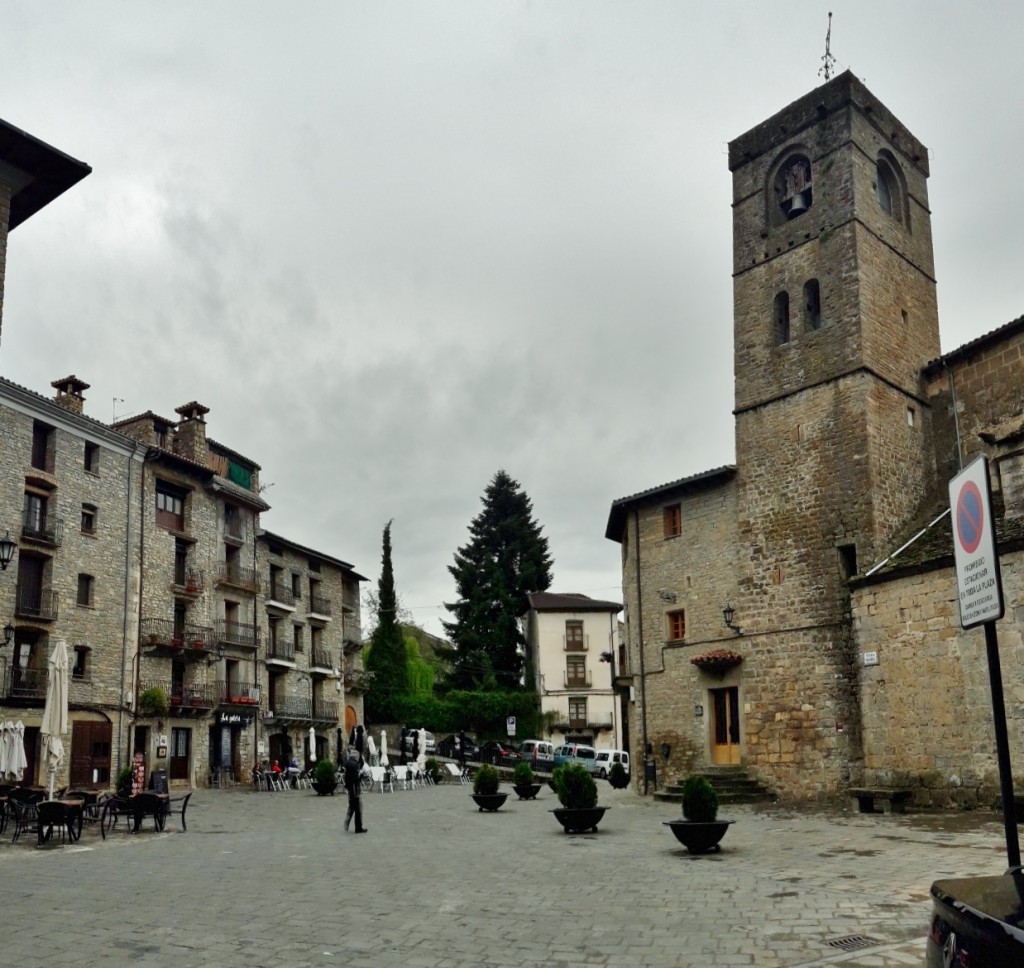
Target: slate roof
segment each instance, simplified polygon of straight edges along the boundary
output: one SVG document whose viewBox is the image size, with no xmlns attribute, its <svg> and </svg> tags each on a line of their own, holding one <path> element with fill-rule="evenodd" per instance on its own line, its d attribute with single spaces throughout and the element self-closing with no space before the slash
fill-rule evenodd
<svg viewBox="0 0 1024 968">
<path fill-rule="evenodd" d="M 529 593 L 527 597 L 533 610 L 537 611 L 580 612 L 592 611 L 597 612 L 616 612 L 621 611 L 623 607 L 621 603 L 610 601 L 593 599 L 583 594 L 577 593 L 555 593 L 545 592 Z"/>
</svg>

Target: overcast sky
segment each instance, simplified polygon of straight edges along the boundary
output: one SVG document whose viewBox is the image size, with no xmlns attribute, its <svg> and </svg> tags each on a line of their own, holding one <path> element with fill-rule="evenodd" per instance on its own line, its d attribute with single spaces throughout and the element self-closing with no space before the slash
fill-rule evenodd
<svg viewBox="0 0 1024 968">
<path fill-rule="evenodd" d="M 437 634 L 455 590 L 447 570 L 493 474 L 502 467 L 523 485 L 551 546 L 555 590 L 620 600 L 619 547 L 602 536 L 615 498 L 733 461 L 731 222 L 727 143 L 817 85 L 829 10 L 837 72 L 849 67 L 928 147 L 942 342 L 945 352 L 1024 313 L 1024 194 L 1021 181 L 1024 5 L 984 2 L 488 3 L 6 2 L 1 117 L 92 166 L 94 173 L 10 235 L 0 374 L 49 397 L 51 380 L 73 373 L 90 383 L 85 412 L 104 422 L 150 409 L 168 417 L 193 398 L 209 407 L 208 434 L 259 463 L 271 506 L 264 527 L 347 561 L 376 582 L 383 525 L 392 517 L 396 586 L 415 620 Z"/>
</svg>

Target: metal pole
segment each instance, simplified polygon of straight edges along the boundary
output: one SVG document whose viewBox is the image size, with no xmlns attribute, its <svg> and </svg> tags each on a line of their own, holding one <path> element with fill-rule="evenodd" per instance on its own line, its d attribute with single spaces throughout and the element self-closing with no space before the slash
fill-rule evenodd
<svg viewBox="0 0 1024 968">
<path fill-rule="evenodd" d="M 1015 810 L 1015 806 L 1000 661 L 995 621 L 989 621 L 984 624 L 995 732 L 997 758 L 999 773 L 1009 872 L 1019 871 L 1022 867 Z"/>
</svg>

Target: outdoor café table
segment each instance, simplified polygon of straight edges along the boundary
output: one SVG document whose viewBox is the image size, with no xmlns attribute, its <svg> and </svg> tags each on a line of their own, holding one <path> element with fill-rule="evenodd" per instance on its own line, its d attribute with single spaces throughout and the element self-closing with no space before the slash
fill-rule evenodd
<svg viewBox="0 0 1024 968">
<path fill-rule="evenodd" d="M 132 832 L 140 831 L 142 821 L 145 816 L 153 816 L 156 830 L 162 832 L 171 796 L 167 793 L 158 793 L 151 791 L 145 791 L 128 799 L 128 812 L 132 819 Z M 143 809 L 139 809 L 140 804 L 144 805 Z"/>
<path fill-rule="evenodd" d="M 63 805 L 65 809 L 65 828 L 70 840 L 74 842 L 80 839 L 83 819 L 83 801 L 79 799 L 61 799 L 52 801 L 42 801 L 45 802 L 54 802 Z M 38 844 L 42 845 L 46 839 L 46 832 L 40 822 L 38 829 Z"/>
</svg>

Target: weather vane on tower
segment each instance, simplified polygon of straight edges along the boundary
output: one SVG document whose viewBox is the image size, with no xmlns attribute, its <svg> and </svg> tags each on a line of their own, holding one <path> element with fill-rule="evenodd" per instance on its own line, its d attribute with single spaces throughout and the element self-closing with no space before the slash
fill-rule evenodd
<svg viewBox="0 0 1024 968">
<path fill-rule="evenodd" d="M 823 63 L 818 72 L 819 76 L 823 75 L 826 82 L 829 80 L 832 74 L 835 59 L 830 51 L 831 26 L 832 12 L 828 12 L 828 25 L 825 42 L 825 53 L 821 59 Z"/>
</svg>

